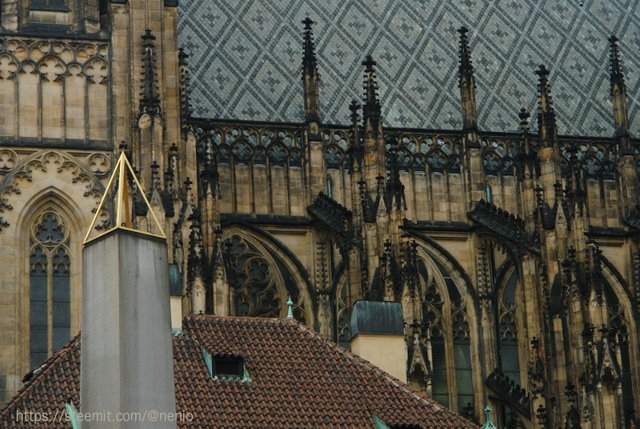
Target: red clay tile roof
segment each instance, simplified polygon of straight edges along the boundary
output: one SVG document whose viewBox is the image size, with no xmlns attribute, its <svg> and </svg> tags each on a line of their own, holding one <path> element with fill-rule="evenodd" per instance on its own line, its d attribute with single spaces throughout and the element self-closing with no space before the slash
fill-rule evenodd
<svg viewBox="0 0 640 429">
<path fill-rule="evenodd" d="M 421 397 L 406 386 L 368 362 L 348 352 L 302 325 L 288 320 L 205 316 L 200 315 L 184 318 L 183 335 L 174 337 L 174 359 L 177 412 L 193 412 L 193 421 L 178 423 L 181 428 L 374 428 L 373 414 L 390 425 L 416 425 L 423 428 L 477 428 L 477 426 L 429 399 Z M 43 365 L 40 370 L 0 413 L 0 427 L 24 427 L 17 424 L 16 417 L 19 410 L 46 412 L 50 416 L 62 411 L 68 398 L 77 405 L 79 401 L 80 340 L 76 338 Z M 242 356 L 252 381 L 226 380 L 212 380 L 200 352 L 202 347 L 213 356 Z M 69 428 L 69 422 L 63 421 L 30 426 L 36 428 Z"/>
</svg>

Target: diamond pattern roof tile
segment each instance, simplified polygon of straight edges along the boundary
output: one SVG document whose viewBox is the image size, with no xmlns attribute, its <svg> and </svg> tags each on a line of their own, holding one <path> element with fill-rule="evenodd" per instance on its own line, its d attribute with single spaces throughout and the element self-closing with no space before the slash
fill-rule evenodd
<svg viewBox="0 0 640 429">
<path fill-rule="evenodd" d="M 179 42 L 191 54 L 189 66 L 194 79 L 192 96 L 196 116 L 230 119 L 297 122 L 302 120 L 302 86 L 300 82 L 302 51 L 302 19 L 309 15 L 316 23 L 314 29 L 321 82 L 321 111 L 323 123 L 348 124 L 350 100 L 359 93 L 362 71 L 359 64 L 370 53 L 377 61 L 384 126 L 441 129 L 461 128 L 461 112 L 457 83 L 457 29 L 462 25 L 469 27 L 478 87 L 479 124 L 482 129 L 493 131 L 517 131 L 519 122 L 517 115 L 522 106 L 530 110 L 536 105 L 537 85 L 534 71 L 541 62 L 551 69 L 550 79 L 561 134 L 613 136 L 613 115 L 608 93 L 608 37 L 614 33 L 620 38 L 627 83 L 631 132 L 640 135 L 640 102 L 634 95 L 640 85 L 637 66 L 640 62 L 640 7 L 633 8 L 633 2 L 601 2 L 590 0 L 559 3 L 553 0 L 535 2 L 471 0 L 460 1 L 422 0 L 411 2 L 400 0 L 337 0 L 318 2 L 299 0 L 273 0 L 269 2 L 249 0 L 181 0 L 179 8 Z M 271 78 L 260 76 L 263 70 L 277 70 L 278 87 L 274 90 Z M 221 75 L 230 76 L 224 86 L 215 78 Z M 247 96 L 234 96 L 241 91 Z M 298 52 L 292 60 L 291 51 Z"/>
</svg>

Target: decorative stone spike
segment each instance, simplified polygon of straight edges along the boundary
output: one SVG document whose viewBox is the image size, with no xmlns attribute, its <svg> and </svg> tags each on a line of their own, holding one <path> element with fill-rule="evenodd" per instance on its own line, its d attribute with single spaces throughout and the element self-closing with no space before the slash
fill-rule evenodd
<svg viewBox="0 0 640 429">
<path fill-rule="evenodd" d="M 463 123 L 463 128 L 467 134 L 467 146 L 476 147 L 478 142 L 477 131 L 477 112 L 475 88 L 476 88 L 470 50 L 467 37 L 468 29 L 462 26 L 458 31 L 460 33 L 459 52 L 459 86 L 461 94 L 461 99 Z"/>
<path fill-rule="evenodd" d="M 618 38 L 612 35 L 609 39 L 610 45 L 610 92 L 612 99 L 614 112 L 615 132 L 616 137 L 620 138 L 623 151 L 631 153 L 628 125 L 628 110 L 625 81 L 618 45 Z"/>
<path fill-rule="evenodd" d="M 160 114 L 160 100 L 155 66 L 155 49 L 154 45 L 155 37 L 148 28 L 142 36 L 143 44 L 143 77 L 141 87 L 140 115 L 146 114 L 150 116 L 156 116 Z"/>
<path fill-rule="evenodd" d="M 304 87 L 305 120 L 312 126 L 312 133 L 317 134 L 319 130 L 318 125 L 320 121 L 319 78 L 313 38 L 312 27 L 313 21 L 308 17 L 303 20 L 304 28 L 304 35 L 303 74 L 302 78 Z"/>
<path fill-rule="evenodd" d="M 550 87 L 548 81 L 549 71 L 544 65 L 540 65 L 538 70 L 536 72 L 539 78 L 539 111 L 538 115 L 539 129 L 539 133 L 541 144 L 546 147 L 557 145 L 557 133 L 555 112 L 553 108 L 552 99 L 550 91 Z"/>
</svg>

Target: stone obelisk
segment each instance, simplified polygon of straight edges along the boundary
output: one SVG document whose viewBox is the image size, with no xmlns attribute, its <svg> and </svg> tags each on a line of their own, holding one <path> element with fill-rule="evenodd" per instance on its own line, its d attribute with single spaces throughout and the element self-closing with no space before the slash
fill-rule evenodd
<svg viewBox="0 0 640 429">
<path fill-rule="evenodd" d="M 82 422 L 83 429 L 113 428 L 177 428 L 171 416 L 176 412 L 167 254 L 166 242 L 162 230 L 126 157 L 122 154 L 85 240 L 83 270 L 83 295 L 81 345 L 81 366 L 80 413 L 92 413 L 91 419 Z M 133 182 L 147 205 L 147 226 L 153 225 L 152 232 L 136 229 L 132 220 Z M 112 201 L 112 227 L 94 238 L 96 219 L 105 208 L 108 201 Z M 106 197 L 113 188 L 116 198 Z"/>
</svg>

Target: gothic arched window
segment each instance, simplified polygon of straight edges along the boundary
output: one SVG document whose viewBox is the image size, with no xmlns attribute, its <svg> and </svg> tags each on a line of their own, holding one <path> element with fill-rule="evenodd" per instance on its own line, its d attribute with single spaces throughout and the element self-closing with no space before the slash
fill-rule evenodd
<svg viewBox="0 0 640 429">
<path fill-rule="evenodd" d="M 593 291 L 589 315 L 595 329 L 599 326 L 602 331 L 602 335 L 608 337 L 608 343 L 619 366 L 617 379 L 619 379 L 622 396 L 622 405 L 625 422 L 628 426 L 633 420 L 635 413 L 635 401 L 632 383 L 632 362 L 630 352 L 630 347 L 628 323 L 625 318 L 624 308 L 610 284 L 603 278 L 601 282 L 602 290 L 598 292 Z"/>
<path fill-rule="evenodd" d="M 425 298 L 423 304 L 423 319 L 427 328 L 427 340 L 430 341 L 431 351 L 432 391 L 431 395 L 433 399 L 448 407 L 449 405 L 449 391 L 447 377 L 447 372 L 445 344 L 445 339 L 443 334 L 442 317 L 442 310 L 444 303 L 439 290 L 435 283 L 432 280 L 426 290 Z"/>
<path fill-rule="evenodd" d="M 517 274 L 513 274 L 507 282 L 503 290 L 498 304 L 499 312 L 499 349 L 500 363 L 502 372 L 517 384 L 521 385 L 518 348 L 518 331 L 516 321 L 516 287 L 518 283 Z"/>
<path fill-rule="evenodd" d="M 229 283 L 232 288 L 233 306 L 237 315 L 241 316 L 264 317 L 278 317 L 282 311 L 282 298 L 279 294 L 272 267 L 266 259 L 251 245 L 238 235 L 233 235 L 228 242 L 230 266 L 232 270 Z"/>
<path fill-rule="evenodd" d="M 458 403 L 458 411 L 465 409 L 473 410 L 474 394 L 472 376 L 472 368 L 470 348 L 470 327 L 464 309 L 464 305 L 461 301 L 456 291 L 457 296 L 453 303 L 452 314 L 453 341 L 456 382 L 456 387 Z"/>
<path fill-rule="evenodd" d="M 518 337 L 518 311 L 522 311 L 517 304 L 521 300 L 518 296 L 518 272 L 512 271 L 506 278 L 501 290 L 498 291 L 497 299 L 498 315 L 498 351 L 499 367 L 503 374 L 510 380 L 518 386 L 522 386 L 520 371 Z M 506 428 L 518 427 L 519 417 L 510 407 L 504 405 L 499 409 L 499 414 Z"/>
<path fill-rule="evenodd" d="M 46 211 L 37 217 L 30 231 L 30 249 L 29 288 L 30 314 L 30 362 L 32 369 L 43 362 L 46 358 L 66 344 L 70 338 L 70 269 L 69 232 L 59 215 L 52 211 Z"/>
<path fill-rule="evenodd" d="M 426 339 L 431 352 L 429 358 L 431 365 L 431 397 L 447 407 L 457 408 L 459 412 L 473 409 L 474 395 L 472 373 L 470 328 L 466 312 L 466 305 L 452 279 L 440 268 L 441 284 L 437 284 L 435 278 L 426 274 L 427 270 L 422 263 L 418 263 L 423 280 L 429 277 L 422 308 L 423 321 L 427 329 Z"/>
</svg>

